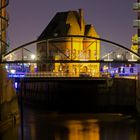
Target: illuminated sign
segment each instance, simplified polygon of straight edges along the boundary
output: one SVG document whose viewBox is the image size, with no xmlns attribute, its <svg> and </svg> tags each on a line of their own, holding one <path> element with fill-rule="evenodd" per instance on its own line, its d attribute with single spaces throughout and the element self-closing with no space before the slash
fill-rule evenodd
<svg viewBox="0 0 140 140">
<path fill-rule="evenodd" d="M 8 74 L 8 77 L 11 78 L 20 78 L 25 77 L 25 74 Z"/>
</svg>

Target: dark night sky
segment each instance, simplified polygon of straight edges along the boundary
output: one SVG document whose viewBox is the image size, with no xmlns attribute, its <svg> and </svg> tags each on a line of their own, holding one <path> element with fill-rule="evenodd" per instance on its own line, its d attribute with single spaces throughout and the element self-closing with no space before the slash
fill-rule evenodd
<svg viewBox="0 0 140 140">
<path fill-rule="evenodd" d="M 56 13 L 57 12 L 61 12 L 71 10 L 77 10 L 80 8 L 82 8 L 84 12 L 84 18 L 87 24 L 93 24 L 97 32 L 100 36 L 102 38 L 104 38 L 118 43 L 130 48 L 131 44 L 131 37 L 136 33 L 136 29 L 134 29 L 132 25 L 133 21 L 136 17 L 136 13 L 134 12 L 132 8 L 133 4 L 135 1 L 131 0 L 11 0 L 9 5 L 7 9 L 8 9 L 9 16 L 10 18 L 8 30 L 8 38 L 10 42 L 11 46 L 10 50 L 11 49 L 30 41 L 37 39 L 37 38 L 48 24 L 53 17 Z"/>
</svg>

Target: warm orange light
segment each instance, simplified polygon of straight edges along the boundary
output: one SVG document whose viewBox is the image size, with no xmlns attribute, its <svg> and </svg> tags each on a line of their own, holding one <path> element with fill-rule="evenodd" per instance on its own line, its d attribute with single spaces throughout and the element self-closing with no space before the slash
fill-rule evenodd
<svg viewBox="0 0 140 140">
<path fill-rule="evenodd" d="M 80 121 L 82 122 L 78 121 L 71 121 L 67 124 L 69 125 L 67 126 L 69 130 L 69 140 L 100 140 L 99 127 L 97 123 L 93 123 L 86 121 L 84 122 Z"/>
</svg>

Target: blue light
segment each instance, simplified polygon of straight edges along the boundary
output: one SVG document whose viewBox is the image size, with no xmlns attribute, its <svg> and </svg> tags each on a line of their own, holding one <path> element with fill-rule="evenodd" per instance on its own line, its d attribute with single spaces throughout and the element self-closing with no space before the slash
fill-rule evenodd
<svg viewBox="0 0 140 140">
<path fill-rule="evenodd" d="M 16 81 L 14 84 L 16 89 L 17 89 L 18 85 L 18 83 Z"/>
<path fill-rule="evenodd" d="M 21 78 L 26 76 L 23 74 L 8 74 L 8 77 L 11 78 Z"/>
</svg>

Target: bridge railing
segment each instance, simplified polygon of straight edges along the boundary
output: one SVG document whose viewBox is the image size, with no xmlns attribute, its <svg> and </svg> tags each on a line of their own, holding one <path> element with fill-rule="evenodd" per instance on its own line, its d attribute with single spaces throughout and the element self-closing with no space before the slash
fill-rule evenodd
<svg viewBox="0 0 140 140">
<path fill-rule="evenodd" d="M 20 73 L 10 74 L 9 72 L 9 77 L 12 77 L 10 78 L 15 77 L 21 77 L 19 78 L 28 77 L 91 77 L 91 73 L 83 73 L 77 74 L 71 73 L 57 72 L 32 72 L 30 73 Z"/>
<path fill-rule="evenodd" d="M 130 73 L 132 74 L 124 73 L 123 74 L 117 73 L 101 72 L 99 72 L 93 75 L 93 74 L 89 72 L 85 73 L 81 73 L 83 72 L 77 74 L 73 73 L 56 72 L 31 72 L 27 73 L 29 72 L 24 73 L 22 72 L 17 72 L 19 73 L 15 73 L 13 74 L 9 73 L 8 76 L 10 78 L 43 78 L 60 77 L 64 78 L 67 77 L 84 77 L 97 78 L 95 77 L 100 78 L 98 77 L 107 78 L 124 78 L 133 79 L 137 79 L 137 73 Z"/>
</svg>

